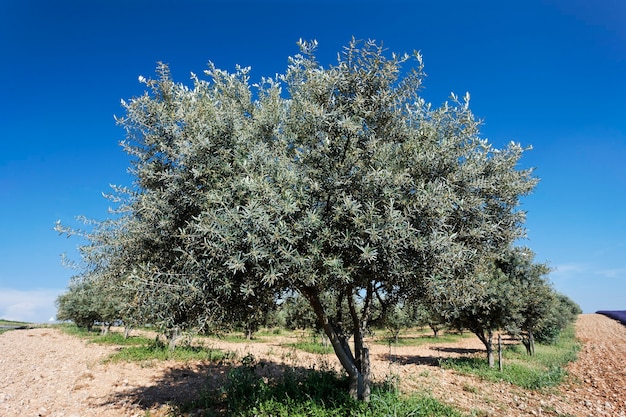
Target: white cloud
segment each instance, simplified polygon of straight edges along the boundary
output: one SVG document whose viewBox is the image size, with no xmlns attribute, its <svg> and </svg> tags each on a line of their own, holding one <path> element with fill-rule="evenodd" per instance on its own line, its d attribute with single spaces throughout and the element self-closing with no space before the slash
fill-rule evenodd
<svg viewBox="0 0 626 417">
<path fill-rule="evenodd" d="M 600 310 L 623 310 L 626 305 L 626 280 L 618 278 L 626 278 L 626 268 L 619 266 L 613 268 L 606 265 L 601 266 L 597 263 L 582 263 L 573 262 L 557 265 L 550 277 L 557 290 L 567 295 L 579 304 L 585 313 L 590 313 Z"/>
<path fill-rule="evenodd" d="M 607 278 L 626 278 L 626 268 L 615 268 L 613 269 L 609 269 L 599 270 L 598 269 L 597 274 Z"/>
<path fill-rule="evenodd" d="M 574 278 L 582 276 L 586 278 L 592 277 L 607 278 L 626 278 L 626 268 L 621 267 L 613 268 L 603 268 L 596 265 L 577 263 L 565 264 L 557 265 L 551 275 L 559 279 L 563 279 Z"/>
<path fill-rule="evenodd" d="M 20 290 L 9 288 L 0 288 L 0 318 L 8 320 L 23 321 L 37 323 L 47 322 L 52 317 L 56 315 L 55 299 L 65 290 L 59 289 L 44 289 Z"/>
<path fill-rule="evenodd" d="M 571 263 L 569 264 L 565 264 L 557 265 L 551 275 L 556 276 L 560 278 L 565 278 L 577 275 L 583 273 L 589 273 L 589 266 L 584 264 Z"/>
</svg>

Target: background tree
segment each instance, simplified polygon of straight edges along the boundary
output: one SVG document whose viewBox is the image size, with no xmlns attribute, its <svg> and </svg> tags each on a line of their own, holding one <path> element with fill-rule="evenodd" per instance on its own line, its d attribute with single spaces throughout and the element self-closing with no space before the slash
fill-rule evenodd
<svg viewBox="0 0 626 417">
<path fill-rule="evenodd" d="M 125 104 L 126 116 L 118 120 L 128 134 L 123 146 L 133 158 L 134 187 L 124 200 L 125 225 L 114 233 L 104 232 L 119 241 L 105 267 L 128 286 L 137 313 L 168 328 L 222 326 L 251 306 L 274 302 L 286 291 L 297 292 L 307 300 L 350 379 L 350 392 L 356 399 L 369 399 L 369 355 L 364 338 L 374 318 L 373 301 L 377 299 L 385 311 L 403 297 L 416 296 L 424 290 L 426 278 L 436 276 L 443 280 L 473 272 L 479 259 L 506 246 L 522 234 L 523 213 L 517 210 L 519 196 L 529 193 L 536 182 L 530 171 L 516 169 L 523 150 L 517 143 L 498 151 L 479 135 L 479 125 L 469 109 L 469 94 L 435 109 L 417 95 L 423 77 L 421 55 L 413 54 L 414 69 L 401 70 L 411 56 L 387 55 L 381 45 L 353 40 L 341 53 L 337 64 L 323 69 L 314 57 L 315 43 L 300 42 L 301 54 L 292 57 L 286 74 L 250 87 L 247 67 L 230 74 L 210 65 L 206 82 L 193 75 L 193 88 L 172 82 L 167 66 L 159 66 L 157 80 L 140 78 L 150 90 Z"/>
<path fill-rule="evenodd" d="M 60 321 L 72 320 L 79 328 L 84 328 L 91 331 L 96 322 L 100 320 L 100 315 L 95 301 L 96 297 L 92 290 L 92 286 L 87 283 L 79 281 L 75 281 L 70 284 L 68 291 L 60 295 L 56 300 L 57 310 L 56 318 Z"/>
<path fill-rule="evenodd" d="M 527 247 L 514 247 L 507 251 L 496 261 L 496 265 L 508 278 L 515 286 L 517 297 L 512 301 L 516 304 L 512 307 L 518 310 L 517 315 L 518 321 L 512 321 L 506 324 L 506 329 L 514 335 L 519 337 L 524 345 L 528 354 L 533 356 L 534 350 L 535 335 L 546 320 L 550 320 L 550 316 L 554 311 L 554 306 L 556 302 L 556 295 L 547 278 L 550 270 L 547 264 L 534 262 L 534 253 Z"/>
<path fill-rule="evenodd" d="M 312 311 L 308 302 L 305 298 L 297 293 L 293 293 L 286 297 L 281 305 L 281 310 L 284 312 L 286 327 L 293 330 L 301 329 L 304 330 L 309 329 L 316 330 L 320 328 L 319 324 L 317 322 L 317 318 L 313 311 Z"/>
<path fill-rule="evenodd" d="M 548 313 L 537 330 L 535 336 L 535 340 L 541 343 L 554 343 L 562 331 L 575 321 L 578 315 L 583 313 L 580 306 L 564 294 L 556 293 L 554 303 L 550 305 L 550 309 Z"/>
<path fill-rule="evenodd" d="M 433 333 L 433 337 L 436 338 L 439 336 L 439 331 L 447 324 L 443 318 L 438 313 L 433 306 L 424 302 L 418 302 L 414 308 L 415 312 L 414 312 L 416 319 L 416 323 L 421 326 L 427 326 L 431 329 Z M 459 329 L 460 331 L 463 329 Z"/>
<path fill-rule="evenodd" d="M 90 231 L 66 228 L 57 222 L 56 231 L 69 236 L 76 235 L 88 243 L 79 247 L 80 261 L 76 264 L 67 261 L 67 265 L 79 271 L 72 279 L 67 293 L 61 295 L 57 301 L 58 312 L 57 316 L 59 320 L 72 320 L 80 327 L 87 327 L 91 329 L 95 321 L 102 325 L 102 332 L 106 333 L 114 322 L 124 322 L 128 323 L 132 321 L 129 316 L 125 314 L 125 307 L 128 299 L 118 285 L 119 281 L 115 275 L 117 270 L 114 265 L 117 259 L 114 255 L 121 233 L 121 222 L 117 217 L 101 222 L 90 221 L 83 218 L 78 219 L 93 229 Z"/>
<path fill-rule="evenodd" d="M 519 289 L 515 284 L 503 271 L 498 268 L 493 259 L 485 259 L 475 273 L 471 275 L 447 280 L 433 279 L 433 285 L 430 291 L 433 308 L 453 327 L 468 329 L 478 337 L 485 346 L 489 367 L 495 367 L 493 337 L 496 331 L 514 323 L 518 323 L 522 320 L 518 306 L 517 299 L 520 295 Z"/>
<path fill-rule="evenodd" d="M 420 324 L 418 315 L 419 311 L 414 307 L 405 303 L 399 303 L 391 306 L 390 311 L 388 311 L 383 320 L 384 326 L 391 335 L 391 337 L 394 343 L 398 343 L 400 333 L 412 327 Z"/>
</svg>

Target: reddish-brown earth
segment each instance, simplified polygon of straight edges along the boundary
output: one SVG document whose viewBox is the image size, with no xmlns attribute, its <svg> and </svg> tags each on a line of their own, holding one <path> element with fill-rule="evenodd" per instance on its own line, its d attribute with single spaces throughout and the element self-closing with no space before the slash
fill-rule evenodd
<svg viewBox="0 0 626 417">
<path fill-rule="evenodd" d="M 185 401 L 208 383 L 218 385 L 223 382 L 227 368 L 216 364 L 193 362 L 102 363 L 102 359 L 115 351 L 116 347 L 89 344 L 83 340 L 67 335 L 52 327 L 10 331 L 0 335 L 0 416 L 55 416 L 59 417 L 124 416 L 167 415 L 167 401 Z M 416 391 L 425 392 L 468 413 L 485 416 L 591 416 L 626 417 L 626 327 L 604 316 L 591 314 L 580 316 L 576 324 L 576 333 L 583 345 L 577 361 L 568 367 L 569 375 L 561 386 L 541 391 L 526 390 L 504 383 L 490 383 L 435 366 L 438 357 L 474 354 L 483 347 L 475 337 L 466 338 L 457 343 L 390 348 L 382 345 L 371 344 L 372 373 L 375 379 L 381 380 L 393 375 L 399 378 L 401 389 L 406 392 Z M 211 342 L 211 347 L 233 351 L 240 358 L 250 353 L 256 358 L 279 366 L 338 366 L 332 355 L 313 355 L 280 346 L 285 340 L 277 340 L 246 343 Z M 396 361 L 390 362 L 390 353 Z"/>
</svg>

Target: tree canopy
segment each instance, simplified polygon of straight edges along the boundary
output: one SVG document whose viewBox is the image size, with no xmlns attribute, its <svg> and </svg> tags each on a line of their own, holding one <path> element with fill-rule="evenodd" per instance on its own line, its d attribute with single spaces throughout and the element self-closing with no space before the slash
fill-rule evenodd
<svg viewBox="0 0 626 417">
<path fill-rule="evenodd" d="M 117 120 L 127 133 L 123 146 L 130 157 L 134 185 L 115 194 L 121 206 L 116 221 L 98 229 L 90 245 L 99 248 L 97 275 L 116 282 L 128 292 L 128 307 L 136 316 L 170 329 L 191 327 L 203 329 L 223 326 L 275 302 L 288 290 L 306 298 L 350 378 L 352 396 L 366 400 L 369 396 L 369 354 L 363 338 L 376 313 L 402 301 L 423 297 L 434 279 L 440 282 L 474 274 L 483 259 L 501 252 L 523 235 L 524 212 L 519 209 L 519 198 L 531 192 L 537 181 L 530 170 L 517 168 L 525 148 L 514 142 L 499 150 L 479 135 L 480 123 L 469 109 L 469 93 L 461 99 L 454 95 L 440 107 L 433 106 L 418 95 L 424 77 L 422 56 L 389 54 L 380 44 L 353 40 L 339 55 L 337 64 L 324 68 L 315 59 L 316 42 L 299 42 L 300 53 L 291 58 L 285 74 L 250 84 L 250 68 L 238 67 L 231 73 L 209 64 L 206 80 L 192 74 L 192 86 L 174 82 L 166 65 L 158 65 L 156 79 L 139 78 L 148 87 L 144 95 L 122 102 L 126 115 Z"/>
</svg>

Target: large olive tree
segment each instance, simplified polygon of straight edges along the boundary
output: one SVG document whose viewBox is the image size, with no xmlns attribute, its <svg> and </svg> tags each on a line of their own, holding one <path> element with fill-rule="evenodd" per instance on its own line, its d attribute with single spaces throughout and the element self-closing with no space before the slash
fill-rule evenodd
<svg viewBox="0 0 626 417">
<path fill-rule="evenodd" d="M 192 86 L 173 82 L 166 65 L 159 66 L 157 79 L 140 78 L 149 91 L 123 104 L 127 114 L 118 120 L 128 134 L 123 146 L 131 156 L 135 185 L 123 202 L 126 222 L 113 263 L 135 293 L 131 301 L 144 311 L 150 306 L 152 315 L 170 326 L 220 324 L 274 301 L 286 291 L 298 292 L 308 301 L 350 380 L 350 392 L 356 398 L 368 400 L 370 390 L 369 353 L 364 339 L 375 311 L 388 311 L 387 306 L 423 292 L 426 276 L 444 279 L 474 270 L 475 260 L 506 246 L 522 234 L 523 213 L 518 210 L 518 198 L 530 192 L 536 182 L 530 171 L 516 168 L 524 149 L 513 143 L 503 149 L 495 149 L 479 135 L 479 124 L 469 109 L 469 95 L 434 108 L 418 95 L 423 78 L 421 55 L 390 55 L 377 43 L 353 41 L 340 53 L 337 64 L 324 68 L 314 58 L 315 43 L 300 42 L 301 53 L 291 58 L 286 73 L 251 86 L 247 67 L 231 73 L 209 66 L 207 81 L 192 74 Z"/>
</svg>

